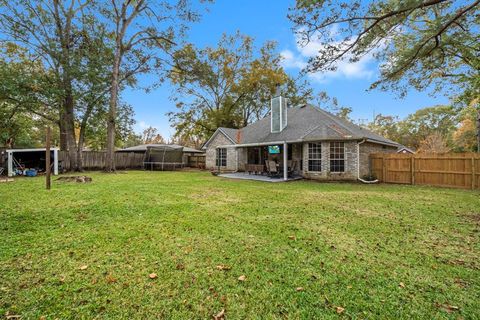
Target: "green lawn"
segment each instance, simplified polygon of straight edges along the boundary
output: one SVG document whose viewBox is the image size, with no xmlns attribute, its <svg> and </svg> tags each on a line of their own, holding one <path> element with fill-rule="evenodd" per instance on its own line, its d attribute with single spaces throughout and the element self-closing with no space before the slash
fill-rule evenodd
<svg viewBox="0 0 480 320">
<path fill-rule="evenodd" d="M 269 183 L 223 179 L 199 172 L 131 172 L 114 174 L 90 173 L 92 184 L 61 183 L 54 180 L 52 191 L 43 190 L 43 178 L 18 179 L 13 183 L 0 184 L 0 315 L 20 315 L 24 319 L 106 318 L 143 319 L 207 319 L 225 309 L 226 319 L 311 319 L 315 318 L 392 319 L 480 319 L 480 193 L 471 191 L 409 186 L 343 184 L 309 182 Z M 246 281 L 237 280 L 244 274 Z M 158 275 L 150 280 L 151 272 Z"/>
</svg>

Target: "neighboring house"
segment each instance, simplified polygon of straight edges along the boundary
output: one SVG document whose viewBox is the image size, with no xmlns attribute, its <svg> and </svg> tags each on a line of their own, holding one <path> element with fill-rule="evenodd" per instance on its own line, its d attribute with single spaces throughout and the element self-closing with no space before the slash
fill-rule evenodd
<svg viewBox="0 0 480 320">
<path fill-rule="evenodd" d="M 415 152 L 415 151 L 405 146 L 399 146 L 397 150 L 397 153 L 404 154 L 414 154 Z"/>
<path fill-rule="evenodd" d="M 353 180 L 370 173 L 369 162 L 369 154 L 374 153 L 396 153 L 399 144 L 309 104 L 295 107 L 288 107 L 286 99 L 280 95 L 272 99 L 270 115 L 242 129 L 218 128 L 209 140 L 204 144 L 203 148 L 206 152 L 206 165 L 208 169 L 229 172 L 244 171 L 248 164 L 264 165 L 266 160 L 274 160 L 282 168 L 286 160 L 295 169 L 295 173 L 306 178 L 329 180 Z"/>
</svg>

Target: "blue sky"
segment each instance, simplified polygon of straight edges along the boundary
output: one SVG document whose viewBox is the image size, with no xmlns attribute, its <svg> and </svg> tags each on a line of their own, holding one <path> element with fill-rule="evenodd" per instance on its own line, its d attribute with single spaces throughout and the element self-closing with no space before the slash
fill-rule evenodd
<svg viewBox="0 0 480 320">
<path fill-rule="evenodd" d="M 254 37 L 259 46 L 267 40 L 275 40 L 278 44 L 278 50 L 285 57 L 284 66 L 288 73 L 296 74 L 309 56 L 314 53 L 315 43 L 303 48 L 296 44 L 295 37 L 291 29 L 291 24 L 287 17 L 288 9 L 294 1 L 286 0 L 217 0 L 215 3 L 208 5 L 209 11 L 205 13 L 201 21 L 192 25 L 186 40 L 200 47 L 215 45 L 223 33 L 232 34 L 238 30 L 242 33 Z M 316 91 L 325 91 L 331 96 L 337 97 L 340 105 L 352 107 L 352 115 L 353 119 L 371 120 L 374 113 L 396 115 L 403 117 L 420 108 L 449 102 L 444 96 L 431 97 L 425 92 L 418 92 L 412 89 L 406 98 L 399 100 L 394 93 L 378 91 L 366 91 L 378 74 L 376 62 L 367 58 L 354 65 L 346 63 L 340 65 L 337 72 L 321 75 L 312 75 L 308 78 Z M 166 113 L 175 109 L 173 102 L 169 100 L 173 87 L 166 83 L 159 88 L 148 93 L 141 90 L 126 90 L 123 94 L 123 99 L 134 107 L 136 123 L 134 130 L 139 133 L 146 127 L 150 125 L 157 128 L 162 135 L 168 139 L 175 131 L 170 127 Z M 140 82 L 147 83 L 155 81 L 155 76 L 143 76 Z"/>
</svg>

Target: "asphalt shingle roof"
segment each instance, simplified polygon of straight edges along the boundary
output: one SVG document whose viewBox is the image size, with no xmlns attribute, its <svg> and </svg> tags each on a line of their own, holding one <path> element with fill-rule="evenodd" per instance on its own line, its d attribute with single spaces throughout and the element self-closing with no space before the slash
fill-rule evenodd
<svg viewBox="0 0 480 320">
<path fill-rule="evenodd" d="M 332 114 L 321 109 L 308 104 L 301 106 L 288 108 L 287 115 L 287 125 L 282 132 L 276 133 L 271 133 L 270 126 L 270 115 L 258 121 L 241 129 L 221 128 L 219 129 L 237 144 L 245 144 L 262 143 L 286 141 L 302 141 L 327 140 L 368 139 L 379 143 L 393 145 L 399 145 L 399 144 Z"/>
</svg>

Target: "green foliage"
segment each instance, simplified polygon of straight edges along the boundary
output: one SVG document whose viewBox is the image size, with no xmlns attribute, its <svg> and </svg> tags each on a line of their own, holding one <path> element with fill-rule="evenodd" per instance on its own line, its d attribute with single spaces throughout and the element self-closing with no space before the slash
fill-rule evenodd
<svg viewBox="0 0 480 320">
<path fill-rule="evenodd" d="M 479 92 L 480 58 L 479 12 L 480 4 L 479 0 L 461 1 L 446 0 L 434 1 L 410 0 L 406 1 L 389 0 L 367 1 L 357 0 L 339 3 L 332 0 L 318 1 L 298 0 L 289 17 L 295 25 L 298 35 L 303 43 L 315 41 L 319 50 L 317 56 L 311 59 L 308 69 L 312 71 L 326 71 L 335 69 L 338 62 L 344 60 L 355 62 L 365 55 L 375 56 L 381 64 L 381 78 L 373 84 L 372 88 L 379 87 L 385 90 L 395 89 L 403 96 L 412 86 L 421 91 L 433 85 L 437 90 L 446 93 L 447 89 L 452 89 L 451 95 L 458 95 L 471 90 Z"/>
<path fill-rule="evenodd" d="M 266 115 L 269 109 L 269 102 L 276 89 L 277 85 L 285 85 L 284 95 L 294 104 L 305 103 L 311 92 L 306 82 L 290 78 L 280 66 L 281 56 L 276 52 L 274 43 L 268 42 L 258 49 L 254 46 L 252 38 L 238 33 L 232 36 L 223 35 L 216 48 L 208 47 L 201 49 L 189 44 L 174 53 L 174 66 L 169 73 L 169 78 L 177 87 L 177 93 L 172 97 L 177 103 L 178 111 L 169 113 L 170 120 L 176 130 L 176 137 L 192 138 L 205 140 L 219 127 L 240 128 Z"/>
<path fill-rule="evenodd" d="M 411 186 L 310 182 L 270 183 L 221 179 L 202 172 L 153 172 L 129 171 L 123 174 L 86 173 L 94 179 L 90 185 L 53 181 L 52 190 L 44 190 L 44 178 L 20 179 L 0 186 L 0 227 L 4 236 L 0 237 L 0 315 L 19 315 L 23 319 L 57 318 L 62 319 L 210 319 L 224 308 L 226 319 L 437 319 L 480 319 L 480 254 L 478 225 L 480 201 L 478 192 L 452 189 Z M 344 313 L 337 314 L 336 307 L 344 307 Z M 148 278 L 151 272 L 159 276 L 155 279 Z M 242 283 L 238 279 L 242 274 L 247 278 Z"/>
<path fill-rule="evenodd" d="M 459 123 L 458 111 L 453 106 L 443 106 L 439 106 L 429 107 L 421 109 L 401 120 L 397 117 L 387 116 L 380 114 L 376 116 L 373 122 L 368 125 L 369 129 L 385 137 L 409 147 L 418 149 L 422 141 L 435 134 L 443 138 L 446 142 L 447 146 L 452 149 L 456 149 L 453 135 Z"/>
</svg>

